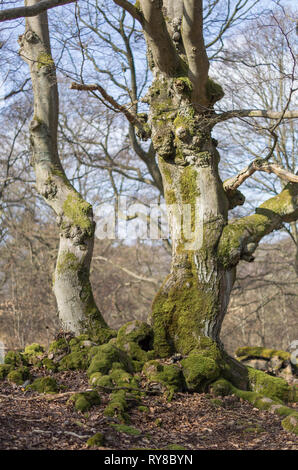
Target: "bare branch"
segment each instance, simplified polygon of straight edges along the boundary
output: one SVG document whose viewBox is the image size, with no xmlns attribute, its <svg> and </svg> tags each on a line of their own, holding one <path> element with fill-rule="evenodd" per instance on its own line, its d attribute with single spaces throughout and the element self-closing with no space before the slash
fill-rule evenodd
<svg viewBox="0 0 298 470">
<path fill-rule="evenodd" d="M 298 183 L 298 176 L 284 169 L 278 165 L 269 163 L 264 159 L 259 158 L 251 162 L 247 167 L 242 170 L 235 176 L 229 179 L 224 182 L 224 188 L 226 192 L 234 191 L 247 179 L 257 171 L 260 171 L 268 173 L 273 173 L 280 178 L 289 182 L 294 182 Z"/>
<path fill-rule="evenodd" d="M 140 130 L 144 138 L 146 137 L 143 124 L 137 116 L 129 111 L 125 106 L 121 105 L 115 101 L 113 97 L 108 94 L 99 84 L 88 84 L 90 85 L 83 84 L 79 84 L 75 82 L 72 82 L 70 88 L 71 89 L 89 91 L 99 91 L 105 100 L 113 106 L 114 110 L 123 113 L 129 122 Z"/>
<path fill-rule="evenodd" d="M 258 110 L 253 109 L 249 110 L 239 110 L 227 111 L 220 114 L 215 115 L 214 119 L 218 122 L 222 122 L 234 118 L 241 118 L 245 117 L 262 118 L 275 119 L 279 120 L 282 116 L 283 119 L 291 119 L 298 118 L 298 110 L 277 112 L 268 110 Z"/>
<path fill-rule="evenodd" d="M 38 3 L 33 5 L 20 7 L 16 8 L 7 9 L 0 11 L 0 23 L 8 20 L 13 20 L 18 18 L 27 17 L 33 17 L 49 9 L 71 3 L 75 2 L 77 0 L 42 0 Z"/>
</svg>

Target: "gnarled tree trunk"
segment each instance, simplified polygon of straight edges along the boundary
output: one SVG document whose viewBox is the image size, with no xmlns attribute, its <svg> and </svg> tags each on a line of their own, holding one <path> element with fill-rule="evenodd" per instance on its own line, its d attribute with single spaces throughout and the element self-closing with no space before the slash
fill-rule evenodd
<svg viewBox="0 0 298 470">
<path fill-rule="evenodd" d="M 72 186 L 66 177 L 59 158 L 57 147 L 58 93 L 55 67 L 51 54 L 47 16 L 46 12 L 34 17 L 26 19 L 26 31 L 19 39 L 21 56 L 29 64 L 34 94 L 34 114 L 30 127 L 30 138 L 33 152 L 32 163 L 35 170 L 37 190 L 43 197 L 49 206 L 55 211 L 60 232 L 60 244 L 56 267 L 53 279 L 53 287 L 57 302 L 60 321 L 64 329 L 78 334 L 84 331 L 88 331 L 97 334 L 103 328 L 108 328 L 95 303 L 89 279 L 90 266 L 93 248 L 95 225 L 92 208 Z M 27 6 L 39 3 L 35 0 L 28 0 Z"/>
</svg>

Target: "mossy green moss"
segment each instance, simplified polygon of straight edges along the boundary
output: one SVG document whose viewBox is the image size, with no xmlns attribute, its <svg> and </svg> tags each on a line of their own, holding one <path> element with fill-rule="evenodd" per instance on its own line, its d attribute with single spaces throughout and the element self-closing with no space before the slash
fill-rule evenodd
<svg viewBox="0 0 298 470">
<path fill-rule="evenodd" d="M 248 374 L 250 386 L 252 390 L 256 392 L 261 393 L 266 396 L 275 400 L 280 400 L 283 402 L 289 401 L 290 395 L 290 387 L 288 383 L 283 379 L 279 377 L 274 377 L 269 375 L 264 372 L 248 367 Z"/>
<path fill-rule="evenodd" d="M 53 377 L 47 376 L 48 377 L 44 377 L 38 378 L 31 384 L 26 387 L 26 390 L 31 390 L 36 391 L 39 393 L 46 393 L 51 394 L 56 393 L 59 391 L 59 387 L 56 381 Z"/>
<path fill-rule="evenodd" d="M 181 445 L 177 444 L 170 444 L 165 447 L 165 450 L 172 450 L 170 451 L 177 450 L 187 450 L 186 448 Z"/>
<path fill-rule="evenodd" d="M 110 400 L 104 411 L 104 415 L 108 417 L 118 418 L 119 420 L 123 422 L 127 422 L 129 418 L 127 413 L 126 412 L 129 406 L 128 405 L 126 398 L 126 391 L 124 390 L 117 390 L 110 395 Z"/>
<path fill-rule="evenodd" d="M 138 405 L 138 410 L 143 413 L 147 413 L 149 412 L 149 408 L 147 406 L 141 405 L 139 407 Z"/>
<path fill-rule="evenodd" d="M 14 383 L 18 385 L 22 385 L 26 380 L 30 378 L 30 373 L 29 368 L 25 366 L 22 366 L 10 371 L 7 376 L 7 380 Z"/>
<path fill-rule="evenodd" d="M 42 67 L 54 67 L 54 62 L 52 58 L 51 54 L 44 52 L 40 54 L 37 59 L 37 65 L 39 71 Z"/>
<path fill-rule="evenodd" d="M 148 360 L 150 356 L 154 356 L 154 351 L 149 352 L 153 347 L 153 331 L 151 327 L 146 323 L 137 320 L 128 323 L 124 325 L 119 329 L 117 337 L 116 345 L 121 349 L 127 352 L 132 360 L 137 361 L 144 362 Z"/>
<path fill-rule="evenodd" d="M 207 353 L 203 352 L 192 352 L 189 356 L 181 361 L 183 372 L 188 390 L 193 391 L 204 391 L 207 385 L 218 378 L 220 375 L 220 368 L 218 364 L 216 359 Z"/>
<path fill-rule="evenodd" d="M 298 435 L 298 413 L 296 412 L 293 413 L 293 414 L 287 417 L 281 422 L 283 429 L 287 431 L 295 434 Z"/>
<path fill-rule="evenodd" d="M 65 252 L 60 253 L 57 264 L 57 272 L 60 276 L 61 275 L 67 272 L 72 271 L 77 272 L 80 266 L 80 263 L 77 257 L 72 253 L 68 251 L 63 251 Z"/>
<path fill-rule="evenodd" d="M 48 358 L 44 358 L 42 361 L 42 366 L 47 370 L 51 371 L 56 372 L 58 368 L 58 364 L 57 364 L 52 360 Z"/>
<path fill-rule="evenodd" d="M 87 443 L 87 447 L 103 447 L 105 441 L 104 434 L 99 432 L 93 436 L 88 439 L 86 445 Z"/>
<path fill-rule="evenodd" d="M 283 361 L 291 360 L 290 359 L 290 353 L 285 351 L 272 349 L 261 347 L 251 347 L 247 346 L 249 347 L 241 347 L 237 349 L 235 353 L 236 357 L 240 360 L 245 360 L 251 358 L 261 358 L 270 359 L 273 357 L 277 357 Z"/>
<path fill-rule="evenodd" d="M 24 365 L 28 365 L 28 364 L 25 357 L 24 357 L 22 353 L 14 351 L 8 351 L 6 355 L 5 354 L 4 363 L 7 364 L 8 364 L 14 367 L 18 367 Z"/>
<path fill-rule="evenodd" d="M 123 424 L 111 424 L 112 427 L 118 432 L 124 433 L 133 436 L 139 436 L 141 435 L 141 431 L 131 426 Z"/>
<path fill-rule="evenodd" d="M 206 323 L 217 311 L 216 301 L 212 292 L 202 288 L 199 284 L 197 279 L 190 270 L 190 277 L 185 282 L 183 286 L 174 286 L 169 291 L 168 295 L 164 295 L 162 290 L 156 295 L 152 309 L 152 315 L 154 335 L 154 349 L 158 357 L 166 357 L 177 351 L 185 355 L 200 347 L 200 338 L 204 337 L 204 330 Z"/>
<path fill-rule="evenodd" d="M 88 351 L 84 349 L 77 351 L 73 351 L 69 354 L 63 357 L 59 362 L 59 370 L 87 370 L 90 361 L 89 360 Z"/>
<path fill-rule="evenodd" d="M 74 225 L 78 227 L 89 236 L 92 236 L 94 229 L 94 225 L 92 219 L 92 206 L 83 199 L 79 193 L 72 192 L 72 193 L 68 195 L 63 205 L 64 214 Z"/>
<path fill-rule="evenodd" d="M 114 385 L 113 384 L 112 378 L 108 375 L 103 375 L 99 372 L 96 372 L 90 376 L 89 382 L 92 386 L 101 388 L 106 389 L 110 389 L 112 390 Z"/>
<path fill-rule="evenodd" d="M 185 389 L 185 383 L 181 368 L 176 365 L 172 365 L 162 364 L 155 360 L 151 360 L 144 364 L 143 373 L 150 381 L 157 382 L 166 387 L 168 394 L 168 400 L 171 400 L 175 392 L 182 391 Z"/>
<path fill-rule="evenodd" d="M 100 372 L 105 375 L 112 369 L 113 363 L 118 362 L 122 365 L 123 370 L 132 373 L 133 371 L 133 365 L 130 359 L 126 353 L 113 345 L 109 343 L 98 347 L 96 355 L 93 358 L 87 372 L 88 376 L 89 377 L 96 372 Z"/>
<path fill-rule="evenodd" d="M 40 345 L 37 343 L 33 343 L 25 348 L 23 355 L 28 363 L 28 364 L 38 366 L 42 366 L 42 364 L 41 360 L 44 353 L 44 347 Z"/>
<path fill-rule="evenodd" d="M 66 351 L 69 351 L 70 349 L 69 345 L 66 339 L 64 338 L 59 338 L 51 343 L 48 350 L 49 353 L 60 354 Z"/>
<path fill-rule="evenodd" d="M 0 364 L 0 380 L 2 380 L 6 378 L 9 373 L 13 368 L 14 367 L 10 364 Z"/>
<path fill-rule="evenodd" d="M 226 379 L 220 378 L 212 383 L 210 387 L 210 392 L 216 396 L 226 396 L 231 394 L 232 388 L 231 390 L 231 385 Z"/>
<path fill-rule="evenodd" d="M 76 410 L 78 411 L 85 412 L 89 410 L 92 406 L 100 405 L 101 404 L 101 400 L 99 394 L 95 391 L 89 391 L 87 392 L 77 393 L 71 396 L 68 402 L 70 403 L 73 402 Z"/>
</svg>

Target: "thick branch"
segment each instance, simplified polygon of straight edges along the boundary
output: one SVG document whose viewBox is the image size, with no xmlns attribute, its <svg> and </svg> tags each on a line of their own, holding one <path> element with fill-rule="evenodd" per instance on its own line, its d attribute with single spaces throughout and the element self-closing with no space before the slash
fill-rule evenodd
<svg viewBox="0 0 298 470">
<path fill-rule="evenodd" d="M 139 0 L 144 18 L 143 27 L 146 37 L 148 47 L 153 56 L 155 66 L 157 66 L 160 71 L 168 75 L 174 75 L 178 68 L 180 63 L 179 57 L 176 51 L 167 29 L 162 9 L 160 0 Z"/>
<path fill-rule="evenodd" d="M 282 117 L 285 119 L 289 119 L 298 118 L 298 110 L 279 112 L 267 110 L 261 110 L 250 109 L 246 110 L 236 110 L 224 112 L 225 113 L 215 115 L 213 118 L 219 122 L 222 122 L 234 118 L 238 118 L 249 117 L 258 118 L 279 119 Z"/>
<path fill-rule="evenodd" d="M 238 219 L 225 227 L 222 233 L 218 248 L 218 252 L 220 260 L 226 268 L 230 268 L 236 265 L 241 258 L 248 261 L 254 260 L 252 255 L 261 239 L 268 234 L 282 227 L 283 223 L 296 221 L 298 218 L 298 183 L 289 183 L 283 191 L 278 195 L 268 200 L 256 209 L 255 214 Z"/>
<path fill-rule="evenodd" d="M 49 9 L 63 5 L 75 2 L 77 0 L 43 0 L 38 3 L 33 5 L 28 6 L 24 6 L 16 8 L 7 9 L 0 11 L 0 22 L 5 22 L 3 21 L 11 20 L 24 17 L 33 17 Z"/>
<path fill-rule="evenodd" d="M 298 176 L 284 169 L 278 165 L 268 163 L 265 159 L 258 158 L 249 164 L 246 168 L 242 170 L 235 176 L 230 178 L 224 182 L 224 190 L 227 192 L 233 192 L 247 179 L 251 176 L 257 171 L 261 171 L 269 173 L 274 173 L 280 178 L 285 180 L 289 182 L 294 182 L 298 183 Z"/>
<path fill-rule="evenodd" d="M 208 106 L 208 102 L 206 94 L 206 88 L 208 77 L 209 63 L 204 42 L 203 31 L 203 11 L 202 0 L 184 0 L 184 4 L 182 26 L 182 38 L 188 61 L 189 67 L 189 76 L 193 84 L 193 100 L 196 106 Z"/>
</svg>

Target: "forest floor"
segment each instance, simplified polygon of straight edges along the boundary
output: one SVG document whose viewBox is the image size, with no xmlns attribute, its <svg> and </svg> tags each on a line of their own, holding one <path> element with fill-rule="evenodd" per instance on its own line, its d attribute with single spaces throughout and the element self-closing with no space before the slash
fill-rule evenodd
<svg viewBox="0 0 298 470">
<path fill-rule="evenodd" d="M 25 391 L 22 387 L 13 385 L 6 381 L 0 382 L 0 449 L 19 450 L 83 450 L 88 448 L 86 443 L 88 438 L 99 432 L 104 435 L 104 447 L 96 447 L 104 450 L 167 449 L 180 447 L 189 450 L 298 450 L 298 437 L 287 432 L 281 426 L 281 418 L 267 411 L 261 411 L 245 401 L 234 396 L 223 397 L 215 400 L 210 394 L 188 393 L 176 393 L 171 403 L 159 395 L 151 395 L 143 399 L 144 411 L 139 410 L 138 406 L 130 410 L 130 426 L 117 426 L 117 420 L 105 417 L 103 412 L 109 398 L 109 394 L 101 393 L 102 403 L 94 407 L 86 413 L 77 412 L 72 405 L 67 403 L 72 392 L 90 390 L 86 373 L 81 371 L 53 373 L 57 381 L 62 386 L 63 392 L 55 395 L 41 395 L 32 391 Z"/>
</svg>

